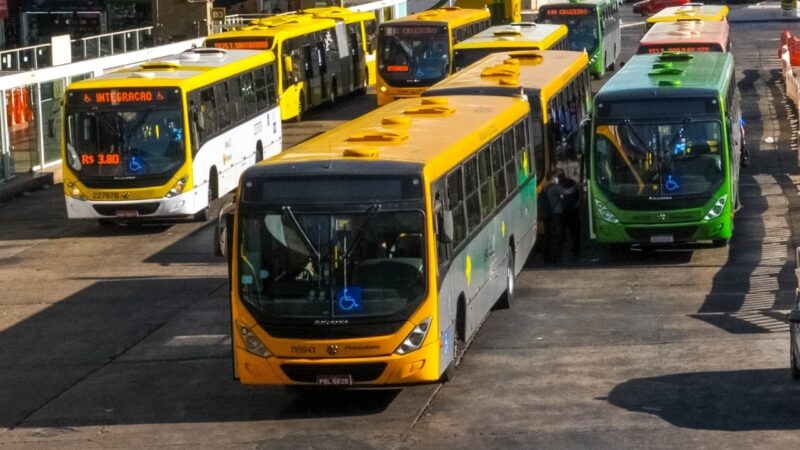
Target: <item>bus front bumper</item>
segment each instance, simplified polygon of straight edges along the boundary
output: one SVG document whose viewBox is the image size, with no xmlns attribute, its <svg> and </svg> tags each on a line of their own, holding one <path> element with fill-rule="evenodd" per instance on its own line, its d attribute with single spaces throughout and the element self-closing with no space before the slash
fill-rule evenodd
<svg viewBox="0 0 800 450">
<path fill-rule="evenodd" d="M 263 357 L 252 354 L 241 348 L 235 348 L 236 371 L 240 382 L 245 385 L 310 385 L 335 387 L 395 385 L 433 382 L 439 379 L 439 361 L 440 347 L 437 339 L 421 348 L 405 355 L 392 354 L 387 356 L 309 359 L 279 357 L 275 356 Z"/>
<path fill-rule="evenodd" d="M 65 195 L 68 219 L 93 219 L 128 220 L 140 218 L 183 217 L 194 214 L 205 206 L 205 197 L 197 194 L 203 189 L 195 189 L 167 198 L 141 199 L 125 201 L 103 201 L 81 200 Z"/>
<path fill-rule="evenodd" d="M 597 242 L 605 243 L 621 243 L 660 244 L 686 243 L 707 240 L 713 240 L 730 239 L 732 235 L 732 221 L 722 220 L 718 218 L 705 222 L 658 224 L 610 224 L 595 216 Z"/>
</svg>

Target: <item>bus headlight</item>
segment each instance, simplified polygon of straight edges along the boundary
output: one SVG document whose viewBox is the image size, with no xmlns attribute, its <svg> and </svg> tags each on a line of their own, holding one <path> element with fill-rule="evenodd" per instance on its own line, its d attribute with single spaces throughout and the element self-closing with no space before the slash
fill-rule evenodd
<svg viewBox="0 0 800 450">
<path fill-rule="evenodd" d="M 705 221 L 708 221 L 720 216 L 725 206 L 727 199 L 727 194 L 720 197 L 707 213 L 704 218 Z"/>
<path fill-rule="evenodd" d="M 600 217 L 605 221 L 611 223 L 616 224 L 620 222 L 618 218 L 610 211 L 606 205 L 599 200 L 595 199 L 594 201 L 595 205 L 595 209 Z"/>
<path fill-rule="evenodd" d="M 183 177 L 179 179 L 167 193 L 164 197 L 170 198 L 182 193 L 186 185 L 187 177 Z"/>
<path fill-rule="evenodd" d="M 404 355 L 420 348 L 425 339 L 426 336 L 429 329 L 432 318 L 428 317 L 420 322 L 418 324 L 409 334 L 400 346 L 394 352 L 400 355 Z"/>
<path fill-rule="evenodd" d="M 387 90 L 386 86 L 382 85 L 380 88 L 381 93 L 383 93 L 387 92 Z"/>
<path fill-rule="evenodd" d="M 74 182 L 69 182 L 67 185 L 68 190 L 71 196 L 75 199 L 83 201 L 87 200 L 87 198 L 81 191 Z"/>
<path fill-rule="evenodd" d="M 266 357 L 273 355 L 271 353 L 250 328 L 237 321 L 236 323 L 236 327 L 244 344 L 247 351 L 256 355 Z"/>
</svg>

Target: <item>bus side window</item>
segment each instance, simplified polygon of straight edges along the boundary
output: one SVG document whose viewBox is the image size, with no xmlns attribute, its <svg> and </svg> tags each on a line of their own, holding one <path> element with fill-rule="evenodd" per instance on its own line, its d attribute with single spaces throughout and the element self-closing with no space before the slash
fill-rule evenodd
<svg viewBox="0 0 800 450">
<path fill-rule="evenodd" d="M 257 108 L 255 89 L 252 71 L 244 74 L 240 76 L 241 96 L 243 100 L 246 118 L 256 114 Z"/>
<path fill-rule="evenodd" d="M 218 122 L 219 130 L 222 130 L 229 126 L 231 122 L 231 118 L 227 88 L 227 84 L 224 82 L 217 83 L 214 87 L 217 111 L 218 113 Z"/>
<path fill-rule="evenodd" d="M 229 102 L 230 102 L 229 107 L 231 115 L 231 120 L 233 123 L 237 123 L 242 120 L 245 116 L 243 109 L 244 107 L 241 97 L 241 92 L 240 81 L 238 77 L 234 77 L 227 80 L 227 87 Z"/>
<path fill-rule="evenodd" d="M 204 127 L 200 132 L 200 140 L 202 144 L 209 139 L 218 130 L 217 119 L 217 112 L 213 86 L 200 91 L 200 98 L 201 102 L 200 107 L 200 112 L 203 116 Z"/>
<path fill-rule="evenodd" d="M 266 110 L 269 106 L 267 85 L 267 81 L 265 77 L 264 68 L 259 68 L 254 71 L 255 89 L 256 99 L 258 111 L 262 111 Z"/>
<path fill-rule="evenodd" d="M 480 190 L 481 215 L 483 219 L 487 218 L 492 212 L 496 205 L 496 201 L 492 176 L 490 151 L 487 146 L 478 153 L 478 166 Z"/>
<path fill-rule="evenodd" d="M 491 147 L 492 167 L 495 186 L 496 200 L 499 205 L 506 198 L 506 187 L 507 185 L 504 172 L 505 165 L 503 159 L 503 153 L 502 142 L 500 137 L 491 143 Z"/>
<path fill-rule="evenodd" d="M 434 216 L 435 220 L 434 225 L 437 237 L 436 241 L 437 243 L 437 259 L 440 266 L 447 261 L 449 252 L 449 245 L 440 235 L 445 232 L 442 228 L 444 225 L 444 204 L 443 202 L 444 192 L 440 190 L 435 194 L 433 203 L 434 209 Z"/>
<path fill-rule="evenodd" d="M 277 88 L 275 82 L 275 65 L 269 65 L 264 67 L 266 74 L 267 87 L 268 103 L 270 105 L 275 105 L 277 102 Z"/>
<path fill-rule="evenodd" d="M 543 140 L 543 135 L 541 123 L 537 120 L 533 120 L 529 115 L 526 119 L 526 126 L 525 126 L 527 137 L 529 157 L 530 164 L 532 164 L 531 173 L 535 173 L 538 181 L 544 179 L 544 154 L 545 150 Z"/>
<path fill-rule="evenodd" d="M 467 221 L 468 229 L 471 232 L 478 227 L 481 221 L 481 212 L 478 188 L 477 158 L 473 156 L 464 163 L 464 181 L 466 204 Z"/>
<path fill-rule="evenodd" d="M 312 50 L 310 44 L 307 44 L 302 47 L 302 55 L 304 71 L 304 75 L 306 80 L 310 80 L 314 78 L 314 73 L 312 63 Z"/>
<path fill-rule="evenodd" d="M 506 186 L 506 192 L 510 194 L 517 186 L 517 175 L 515 163 L 515 154 L 512 130 L 508 129 L 502 136 L 502 141 L 505 164 Z"/>
<path fill-rule="evenodd" d="M 514 135 L 514 150 L 516 162 L 517 173 L 521 175 L 520 181 L 527 180 L 531 173 L 530 168 L 531 161 L 525 157 L 525 153 L 528 151 L 526 144 L 525 127 L 523 121 L 521 121 L 514 125 L 513 131 Z"/>
<path fill-rule="evenodd" d="M 461 167 L 458 167 L 446 177 L 447 202 L 447 208 L 452 212 L 454 225 L 453 248 L 457 247 L 466 237 L 466 220 L 464 212 L 463 198 L 463 190 L 461 174 L 462 170 Z"/>
<path fill-rule="evenodd" d="M 377 35 L 377 24 L 376 20 L 372 19 L 364 22 L 366 36 L 367 52 L 370 53 L 374 52 L 375 50 Z"/>
</svg>

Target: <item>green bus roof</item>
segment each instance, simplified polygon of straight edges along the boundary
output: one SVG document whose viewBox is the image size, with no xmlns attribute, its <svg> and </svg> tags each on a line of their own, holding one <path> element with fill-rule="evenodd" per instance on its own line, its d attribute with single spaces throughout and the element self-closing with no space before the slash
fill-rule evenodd
<svg viewBox="0 0 800 450">
<path fill-rule="evenodd" d="M 719 94 L 725 90 L 733 77 L 733 56 L 728 53 L 664 53 L 660 54 L 635 55 L 597 92 L 596 99 L 625 98 L 645 97 L 651 99 L 655 96 L 668 97 L 678 97 L 709 94 Z"/>
</svg>

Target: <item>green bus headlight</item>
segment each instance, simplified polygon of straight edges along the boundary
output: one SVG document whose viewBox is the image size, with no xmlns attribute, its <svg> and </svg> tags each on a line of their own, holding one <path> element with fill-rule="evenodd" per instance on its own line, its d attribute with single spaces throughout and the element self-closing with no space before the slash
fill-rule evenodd
<svg viewBox="0 0 800 450">
<path fill-rule="evenodd" d="M 595 209 L 599 216 L 605 221 L 614 224 L 616 224 L 620 222 L 618 218 L 610 211 L 606 205 L 599 200 L 595 199 Z"/>
<path fill-rule="evenodd" d="M 708 221 L 718 217 L 722 212 L 726 203 L 727 199 L 727 194 L 720 197 L 707 213 L 704 218 L 705 221 Z"/>
</svg>

